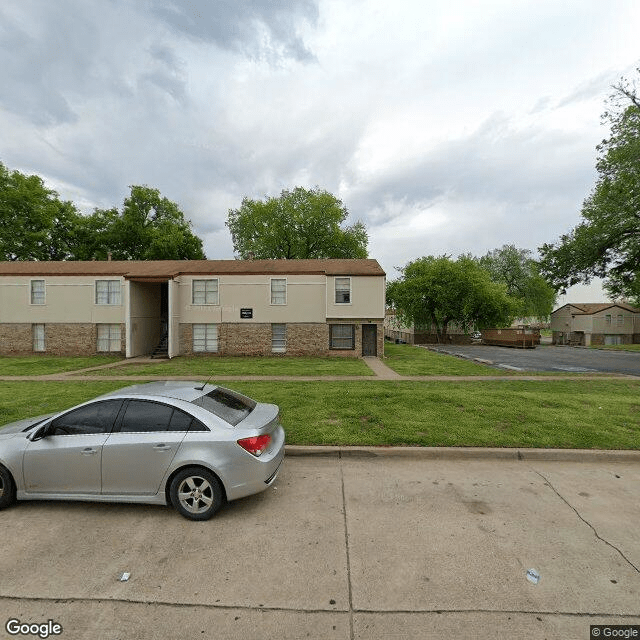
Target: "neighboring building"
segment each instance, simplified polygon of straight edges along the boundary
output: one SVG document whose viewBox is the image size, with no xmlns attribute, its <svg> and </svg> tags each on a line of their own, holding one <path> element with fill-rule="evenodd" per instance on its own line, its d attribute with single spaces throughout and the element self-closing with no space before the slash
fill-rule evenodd
<svg viewBox="0 0 640 640">
<path fill-rule="evenodd" d="M 383 325 L 385 305 L 385 273 L 375 259 L 333 260 L 102 261 L 80 262 L 0 262 L 0 354 L 30 354 L 85 355 L 100 352 L 121 353 L 129 357 L 150 354 L 164 341 L 168 357 L 185 354 L 252 355 L 383 355 Z"/>
<path fill-rule="evenodd" d="M 410 344 L 435 344 L 439 342 L 435 326 L 417 328 L 412 325 L 410 326 L 403 324 L 396 316 L 394 309 L 387 309 L 384 321 L 384 331 L 385 337 L 392 341 Z M 471 342 L 471 335 L 467 333 L 461 328 L 454 323 L 449 323 L 447 330 L 446 341 L 449 344 L 467 344 Z"/>
<path fill-rule="evenodd" d="M 640 310 L 624 303 L 584 303 L 576 304 L 568 303 L 553 312 L 551 318 L 552 344 L 580 345 L 584 346 L 640 343 Z"/>
</svg>

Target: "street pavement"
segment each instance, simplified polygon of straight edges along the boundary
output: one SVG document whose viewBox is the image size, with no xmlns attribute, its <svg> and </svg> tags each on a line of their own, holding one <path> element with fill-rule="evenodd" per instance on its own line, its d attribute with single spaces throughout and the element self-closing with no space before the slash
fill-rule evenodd
<svg viewBox="0 0 640 640">
<path fill-rule="evenodd" d="M 594 373 L 609 373 L 640 376 L 640 352 L 633 352 L 599 349 L 578 348 L 559 346 L 539 346 L 534 349 L 523 349 L 482 345 L 451 345 L 435 346 L 429 345 L 430 349 L 482 362 L 496 367 L 524 371 L 543 371 L 547 372 L 585 374 Z"/>
<path fill-rule="evenodd" d="M 252 638 L 386 639 L 403 638 L 589 638 L 590 624 L 640 624 L 640 502 L 640 453 L 507 452 L 501 457 L 485 450 L 456 450 L 456 455 L 419 449 L 325 449 L 291 450 L 280 476 L 273 487 L 261 494 L 230 503 L 211 522 L 199 523 L 185 520 L 168 507 L 44 502 L 21 503 L 0 514 L 3 551 L 0 555 L 0 625 L 11 619 L 31 623 L 56 622 L 64 628 L 60 638 L 99 639 Z M 541 575 L 537 585 L 526 579 L 529 568 Z M 123 572 L 132 574 L 127 582 L 118 580 Z"/>
</svg>

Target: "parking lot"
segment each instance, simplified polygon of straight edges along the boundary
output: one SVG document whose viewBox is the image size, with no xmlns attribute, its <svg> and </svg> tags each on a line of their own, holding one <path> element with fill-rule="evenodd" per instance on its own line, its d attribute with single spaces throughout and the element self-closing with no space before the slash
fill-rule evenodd
<svg viewBox="0 0 640 640">
<path fill-rule="evenodd" d="M 481 359 L 497 367 L 525 371 L 584 373 L 609 373 L 640 376 L 640 352 L 633 352 L 554 346 L 538 346 L 534 349 L 521 349 L 483 345 L 444 345 L 442 346 L 430 346 L 430 348 L 469 359 Z"/>
<path fill-rule="evenodd" d="M 474 638 L 588 638 L 591 623 L 640 624 L 640 543 L 638 539 L 640 472 L 638 453 L 560 453 L 560 460 L 536 460 L 532 453 L 473 451 L 438 452 L 436 460 L 421 452 L 400 449 L 386 456 L 367 449 L 347 455 L 288 456 L 276 485 L 264 493 L 229 504 L 211 522 L 189 522 L 167 507 L 68 503 L 20 503 L 0 514 L 3 549 L 0 559 L 0 618 L 35 623 L 52 620 L 63 626 L 62 638 L 359 638 L 364 639 L 460 637 L 461 629 Z M 529 568 L 541 575 L 537 585 L 526 579 Z M 131 574 L 127 582 L 118 580 L 124 571 Z"/>
</svg>

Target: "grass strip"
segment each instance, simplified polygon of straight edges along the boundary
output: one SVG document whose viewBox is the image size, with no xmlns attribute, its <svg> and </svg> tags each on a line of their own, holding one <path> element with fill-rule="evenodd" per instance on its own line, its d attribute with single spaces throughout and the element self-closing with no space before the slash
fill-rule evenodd
<svg viewBox="0 0 640 640">
<path fill-rule="evenodd" d="M 102 355 L 81 357 L 68 357 L 44 355 L 37 356 L 0 356 L 0 376 L 27 376 L 44 375 L 74 371 L 81 369 L 113 363 L 124 359 L 119 356 Z"/>
<path fill-rule="evenodd" d="M 373 372 L 361 359 L 337 357 L 222 357 L 198 357 L 180 356 L 164 362 L 149 364 L 123 363 L 123 366 L 94 372 L 99 375 L 135 375 L 167 377 L 172 376 L 238 376 L 252 375 L 281 376 L 374 376 Z"/>
<path fill-rule="evenodd" d="M 279 404 L 289 444 L 312 445 L 393 445 L 613 449 L 638 449 L 640 445 L 640 381 L 551 381 L 542 379 L 528 382 L 508 378 L 500 381 L 455 382 L 446 383 L 434 382 L 349 381 L 333 382 L 217 382 L 249 395 L 259 401 Z M 0 424 L 24 417 L 63 409 L 121 386 L 122 382 L 0 382 Z"/>
</svg>

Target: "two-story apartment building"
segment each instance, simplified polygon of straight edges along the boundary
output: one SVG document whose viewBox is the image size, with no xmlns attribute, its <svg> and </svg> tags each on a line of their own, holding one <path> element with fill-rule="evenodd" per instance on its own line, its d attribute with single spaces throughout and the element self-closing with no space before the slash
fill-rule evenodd
<svg viewBox="0 0 640 640">
<path fill-rule="evenodd" d="M 185 354 L 256 355 L 328 355 L 345 356 L 382 355 L 384 334 L 385 273 L 375 259 L 333 260 L 269 260 L 0 262 L 0 354 L 32 354 L 83 355 L 104 352 L 121 353 L 129 357 L 150 354 L 164 339 L 169 357 Z"/>
<path fill-rule="evenodd" d="M 568 303 L 557 309 L 551 315 L 551 327 L 553 344 L 570 344 L 586 346 L 599 345 L 631 344 L 640 342 L 640 310 L 624 303 Z"/>
</svg>

